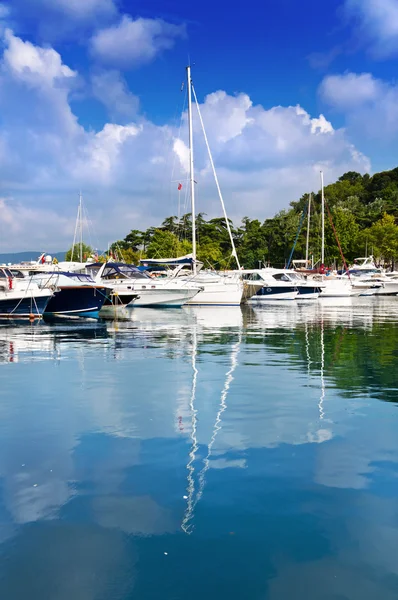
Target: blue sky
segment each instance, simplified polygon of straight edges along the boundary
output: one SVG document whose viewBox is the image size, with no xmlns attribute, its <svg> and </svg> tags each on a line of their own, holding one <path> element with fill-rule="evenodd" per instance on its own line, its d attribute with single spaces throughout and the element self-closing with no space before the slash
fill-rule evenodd
<svg viewBox="0 0 398 600">
<path fill-rule="evenodd" d="M 319 170 L 324 169 L 326 183 L 350 169 L 373 172 L 395 167 L 398 127 L 398 90 L 395 71 L 398 52 L 398 0 L 348 0 L 253 2 L 234 6 L 219 2 L 184 3 L 176 0 L 126 2 L 114 0 L 5 0 L 0 5 L 1 28 L 0 83 L 0 251 L 35 249 L 53 251 L 69 247 L 73 232 L 78 193 L 81 188 L 90 220 L 89 242 L 98 247 L 125 236 L 130 229 L 159 224 L 165 216 L 188 210 L 185 184 L 179 201 L 174 180 L 187 180 L 187 143 L 185 93 L 180 90 L 189 56 L 193 66 L 193 77 L 229 215 L 237 221 L 244 215 L 263 219 L 276 213 L 306 191 L 319 188 Z M 194 122 L 198 209 L 213 217 L 221 214 L 197 118 Z"/>
</svg>

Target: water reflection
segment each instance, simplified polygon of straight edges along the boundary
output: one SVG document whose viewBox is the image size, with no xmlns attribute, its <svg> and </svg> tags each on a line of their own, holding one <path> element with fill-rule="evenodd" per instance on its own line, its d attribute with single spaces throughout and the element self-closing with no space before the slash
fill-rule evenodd
<svg viewBox="0 0 398 600">
<path fill-rule="evenodd" d="M 163 311 L 145 309 L 128 312 L 128 318 L 104 322 L 13 324 L 0 325 L 0 587 L 0 598 L 131 598 L 201 598 L 214 595 L 281 600 L 298 594 L 311 600 L 342 597 L 375 598 L 394 598 L 398 584 L 393 552 L 398 536 L 398 516 L 394 507 L 398 478 L 397 428 L 398 306 L 396 299 L 374 300 L 367 298 L 348 303 L 281 304 L 258 309 L 190 309 Z"/>
</svg>

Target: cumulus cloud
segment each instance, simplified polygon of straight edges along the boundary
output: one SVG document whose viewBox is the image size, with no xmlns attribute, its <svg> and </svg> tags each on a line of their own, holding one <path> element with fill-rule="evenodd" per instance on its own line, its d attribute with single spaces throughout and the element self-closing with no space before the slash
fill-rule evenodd
<svg viewBox="0 0 398 600">
<path fill-rule="evenodd" d="M 16 79 L 39 86 L 45 84 L 52 86 L 56 79 L 60 80 L 64 78 L 68 78 L 75 77 L 76 73 L 67 66 L 63 64 L 60 56 L 53 48 L 42 48 L 35 46 L 29 42 L 24 42 L 19 38 L 13 35 L 12 31 L 7 29 L 4 36 L 7 46 L 4 52 L 3 63 L 4 67 L 12 72 Z"/>
<path fill-rule="evenodd" d="M 92 85 L 93 95 L 105 105 L 112 120 L 127 120 L 136 117 L 139 107 L 139 98 L 130 92 L 127 87 L 126 82 L 118 71 L 111 70 L 97 73 L 92 76 Z"/>
<path fill-rule="evenodd" d="M 165 50 L 171 49 L 174 45 L 176 40 L 185 36 L 185 26 L 172 24 L 160 19 L 138 18 L 134 20 L 128 16 L 124 15 L 118 24 L 98 31 L 91 40 L 91 53 L 104 64 L 124 68 L 136 67 L 150 62 Z"/>
<path fill-rule="evenodd" d="M 188 161 L 186 113 L 180 132 L 174 123 L 155 124 L 141 114 L 133 115 L 134 100 L 119 73 L 103 71 L 93 83 L 93 92 L 110 108 L 113 99 L 124 119 L 115 119 L 95 129 L 82 127 L 71 108 L 70 95 L 80 76 L 64 63 L 61 56 L 53 49 L 36 46 L 8 32 L 5 40 L 6 45 L 0 67 L 0 115 L 0 174 L 3 184 L 3 202 L 0 218 L 4 223 L 4 214 L 11 226 L 5 225 L 1 241 L 14 249 L 42 248 L 44 235 L 49 252 L 68 247 L 72 238 L 78 190 L 82 188 L 95 228 L 99 247 L 106 246 L 109 240 L 123 237 L 130 229 L 159 224 L 166 215 L 176 212 L 178 202 L 175 179 L 186 180 Z M 348 141 L 344 130 L 337 129 L 322 115 L 313 117 L 301 106 L 278 106 L 267 108 L 254 104 L 247 94 L 230 95 L 220 90 L 206 96 L 200 106 L 230 216 L 236 219 L 246 215 L 262 218 L 269 217 L 306 191 L 319 188 L 319 169 L 323 168 L 328 182 L 348 170 L 366 171 L 370 169 L 369 161 Z M 197 115 L 194 110 L 195 162 L 199 210 L 216 217 L 221 212 Z M 106 90 L 106 83 L 115 83 L 112 90 Z"/>
<path fill-rule="evenodd" d="M 398 131 L 398 86 L 394 83 L 375 78 L 371 73 L 358 74 L 348 72 L 344 74 L 328 76 L 322 81 L 319 92 L 322 98 L 329 106 L 345 115 L 351 133 L 357 133 L 366 132 L 367 137 L 378 138 L 387 141 L 394 139 Z"/>
<path fill-rule="evenodd" d="M 345 5 L 345 13 L 355 21 L 357 29 L 357 33 L 361 40 L 365 42 L 367 46 L 373 55 L 378 58 L 386 58 L 398 52 L 398 4 L 396 0 L 346 0 Z"/>
</svg>

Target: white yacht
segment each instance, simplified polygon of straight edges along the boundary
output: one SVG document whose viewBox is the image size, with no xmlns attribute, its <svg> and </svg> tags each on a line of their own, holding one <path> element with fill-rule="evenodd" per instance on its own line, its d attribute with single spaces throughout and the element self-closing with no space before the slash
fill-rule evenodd
<svg viewBox="0 0 398 600">
<path fill-rule="evenodd" d="M 292 270 L 269 268 L 260 269 L 242 270 L 240 272 L 248 290 L 248 295 L 247 302 L 255 304 L 276 300 L 317 300 L 323 286 L 322 282 L 315 282 L 311 280 L 307 280 L 296 272 Z"/>
<path fill-rule="evenodd" d="M 225 274 L 203 269 L 203 263 L 196 261 L 196 275 L 193 271 L 193 258 L 191 254 L 173 259 L 142 259 L 140 262 L 148 271 L 160 279 L 165 278 L 170 281 L 183 281 L 201 287 L 199 293 L 189 300 L 186 305 L 203 306 L 237 306 L 241 304 L 243 288 L 241 278 L 239 273 Z"/>
<path fill-rule="evenodd" d="M 7 267 L 0 267 L 0 318 L 40 318 L 43 314 L 49 301 L 53 295 L 53 291 L 48 289 L 40 289 L 38 285 L 30 278 L 16 278 Z"/>
<path fill-rule="evenodd" d="M 96 282 L 112 288 L 112 292 L 104 307 L 111 305 L 119 305 L 131 307 L 179 307 L 185 304 L 201 291 L 200 286 L 194 282 L 176 279 L 160 278 L 155 278 L 135 267 L 124 263 L 116 262 L 109 262 L 105 263 L 96 263 L 86 266 L 86 270 Z"/>
<path fill-rule="evenodd" d="M 362 258 L 358 258 L 354 259 L 354 264 L 349 268 L 348 272 L 341 276 L 345 278 L 349 277 L 352 283 L 355 288 L 365 287 L 366 286 L 373 290 L 373 295 L 380 296 L 394 295 L 398 294 L 398 274 L 393 272 L 387 273 L 375 265 L 373 256 Z"/>
<path fill-rule="evenodd" d="M 299 293 L 295 284 L 286 276 L 271 268 L 261 269 L 242 270 L 241 274 L 247 290 L 248 294 L 247 302 L 251 304 L 262 304 L 266 302 L 278 300 L 295 300 Z"/>
<path fill-rule="evenodd" d="M 240 276 L 223 274 L 212 271 L 200 270 L 202 265 L 196 260 L 196 249 L 195 194 L 195 186 L 193 148 L 192 103 L 192 93 L 194 96 L 199 119 L 202 129 L 210 163 L 212 169 L 228 232 L 231 243 L 232 255 L 235 259 L 239 269 L 239 263 L 230 227 L 215 168 L 195 91 L 191 78 L 190 65 L 187 69 L 188 111 L 189 145 L 189 175 L 192 219 L 192 249 L 191 262 L 192 274 L 187 276 L 179 271 L 171 276 L 177 280 L 186 277 L 185 282 L 201 287 L 200 292 L 187 300 L 187 305 L 226 306 L 239 306 L 242 301 L 243 289 L 243 283 Z M 165 259 L 165 263 L 173 262 L 173 259 Z"/>
</svg>

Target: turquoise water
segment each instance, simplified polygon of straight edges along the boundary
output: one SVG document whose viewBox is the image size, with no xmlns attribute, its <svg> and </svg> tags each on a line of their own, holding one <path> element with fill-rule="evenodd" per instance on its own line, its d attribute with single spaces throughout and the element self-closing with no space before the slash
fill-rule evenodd
<svg viewBox="0 0 398 600">
<path fill-rule="evenodd" d="M 131 322 L 0 325 L 0 600 L 202 600 L 294 600 L 390 600 L 398 598 L 398 433 L 398 299 L 380 300 L 364 298 L 353 303 L 289 303 L 257 309 L 134 310 Z"/>
</svg>

